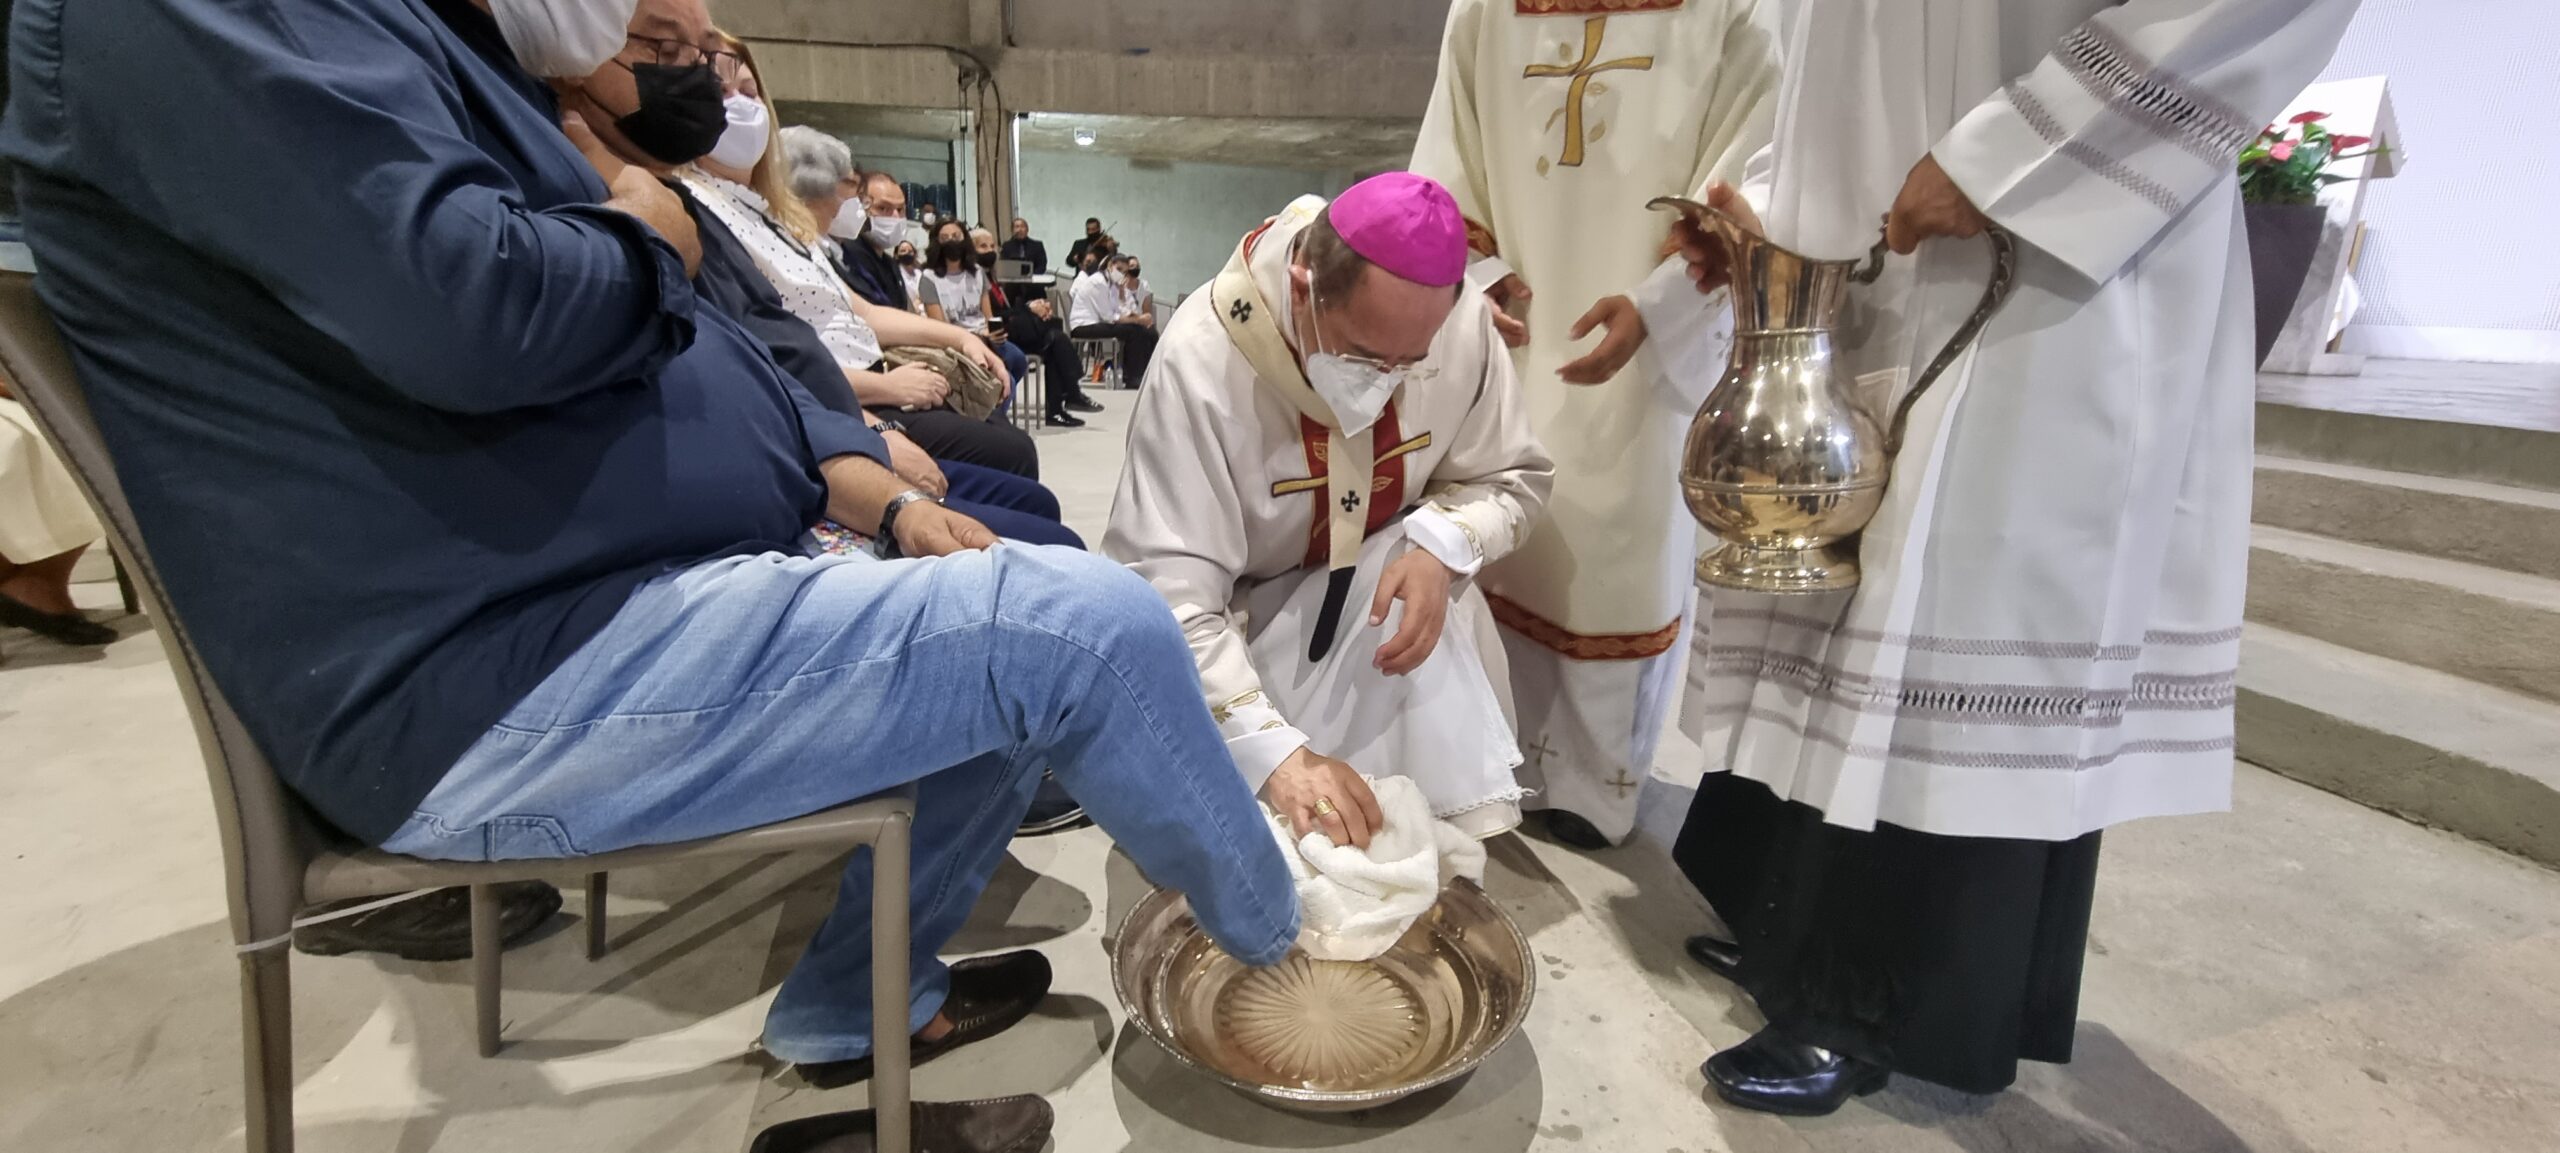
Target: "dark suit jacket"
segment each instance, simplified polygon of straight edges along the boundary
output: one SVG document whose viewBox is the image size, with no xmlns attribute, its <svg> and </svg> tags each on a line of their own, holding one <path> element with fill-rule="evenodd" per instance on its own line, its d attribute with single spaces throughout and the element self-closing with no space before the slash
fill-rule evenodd
<svg viewBox="0 0 2560 1153">
<path fill-rule="evenodd" d="M 1008 239 L 999 250 L 1004 259 L 1029 262 L 1033 276 L 1045 274 L 1047 270 L 1047 258 L 1044 244 L 1036 238 Z"/>
</svg>

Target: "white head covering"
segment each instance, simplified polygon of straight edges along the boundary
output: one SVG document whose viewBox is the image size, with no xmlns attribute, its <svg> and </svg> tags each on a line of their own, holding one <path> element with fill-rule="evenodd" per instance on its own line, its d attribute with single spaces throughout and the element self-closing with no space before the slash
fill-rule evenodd
<svg viewBox="0 0 2560 1153">
<path fill-rule="evenodd" d="M 492 0 L 491 9 L 503 36 L 522 67 L 535 76 L 549 78 L 584 77 L 594 72 L 621 50 L 638 0 Z"/>
</svg>

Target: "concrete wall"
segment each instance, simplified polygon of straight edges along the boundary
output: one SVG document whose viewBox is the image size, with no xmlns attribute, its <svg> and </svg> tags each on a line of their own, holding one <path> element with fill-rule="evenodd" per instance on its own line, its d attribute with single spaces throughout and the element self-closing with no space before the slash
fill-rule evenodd
<svg viewBox="0 0 2560 1153">
<path fill-rule="evenodd" d="M 1125 250 L 1141 256 L 1147 281 L 1166 304 L 1202 286 L 1224 263 L 1238 239 L 1300 194 L 1332 194 L 1347 184 L 1347 175 L 1260 167 L 1145 161 L 1092 153 L 1031 150 L 1021 154 L 1023 215 L 1048 248 L 1053 264 L 1062 260 L 1089 216 L 1100 217 Z"/>
<path fill-rule="evenodd" d="M 2560 363 L 2560 216 L 2551 211 L 2560 172 L 2545 123 L 2560 102 L 2560 71 L 2550 63 L 2560 48 L 2560 4 L 2550 0 L 2365 0 L 2325 78 L 2388 75 L 2407 151 L 2402 174 L 2373 185 L 2367 207 L 2369 226 L 2358 275 L 2367 303 L 2346 337 L 2350 351 L 2441 359 L 2493 359 Z"/>
</svg>

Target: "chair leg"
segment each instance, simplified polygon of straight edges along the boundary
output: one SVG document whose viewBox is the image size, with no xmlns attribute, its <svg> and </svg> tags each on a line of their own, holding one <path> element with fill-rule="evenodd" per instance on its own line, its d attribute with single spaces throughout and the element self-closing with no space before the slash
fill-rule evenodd
<svg viewBox="0 0 2560 1153">
<path fill-rule="evenodd" d="M 472 947 L 472 981 L 479 1053 L 484 1058 L 494 1056 L 500 1048 L 500 1012 L 503 945 L 500 922 L 501 904 L 494 884 L 475 884 L 470 887 L 470 912 Z"/>
<path fill-rule="evenodd" d="M 871 1087 L 877 1153 L 910 1153 L 910 1039 L 907 1028 L 909 997 L 909 891 L 911 818 L 901 816 L 890 820 L 874 844 L 873 947 L 874 1072 Z"/>
<path fill-rule="evenodd" d="M 137 614 L 140 610 L 137 590 L 120 556 L 115 554 L 111 547 L 109 552 L 122 603 L 123 612 L 128 616 Z"/>
<path fill-rule="evenodd" d="M 243 1071 L 246 1141 L 247 1153 L 291 1153 L 294 1147 L 292 1006 L 289 973 L 290 948 L 277 947 L 239 957 L 242 999 Z"/>
<path fill-rule="evenodd" d="M 606 912 L 607 908 L 607 874 L 602 872 L 588 874 L 585 885 L 587 958 L 592 961 L 602 958 L 607 951 Z"/>
</svg>

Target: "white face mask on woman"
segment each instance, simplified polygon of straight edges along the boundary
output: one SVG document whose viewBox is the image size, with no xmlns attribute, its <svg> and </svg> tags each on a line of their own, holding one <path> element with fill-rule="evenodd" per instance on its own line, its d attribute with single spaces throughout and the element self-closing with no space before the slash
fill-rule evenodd
<svg viewBox="0 0 2560 1153">
<path fill-rule="evenodd" d="M 707 158 L 721 166 L 735 170 L 750 170 L 765 154 L 771 131 L 770 119 L 764 101 L 740 92 L 724 101 L 728 125 Z"/>
<path fill-rule="evenodd" d="M 596 71 L 623 49 L 638 0 L 492 0 L 491 9 L 503 37 L 524 70 L 540 78 L 586 77 Z"/>
</svg>

